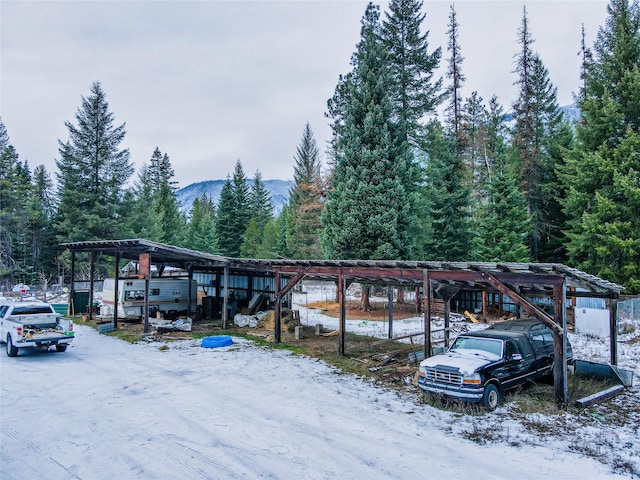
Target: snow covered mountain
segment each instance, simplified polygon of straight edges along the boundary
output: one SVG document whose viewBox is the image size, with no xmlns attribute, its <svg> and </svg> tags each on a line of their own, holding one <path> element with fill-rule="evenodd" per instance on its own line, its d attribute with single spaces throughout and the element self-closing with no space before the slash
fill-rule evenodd
<svg viewBox="0 0 640 480">
<path fill-rule="evenodd" d="M 226 180 L 209 180 L 191 184 L 183 188 L 179 189 L 176 193 L 180 205 L 180 209 L 183 213 L 188 214 L 195 199 L 200 197 L 205 193 L 213 202 L 217 207 L 221 191 Z M 264 186 L 271 196 L 271 200 L 275 213 L 279 215 L 284 205 L 289 201 L 289 192 L 294 182 L 282 180 L 263 180 Z M 253 179 L 246 179 L 247 184 L 250 188 L 253 183 Z"/>
</svg>

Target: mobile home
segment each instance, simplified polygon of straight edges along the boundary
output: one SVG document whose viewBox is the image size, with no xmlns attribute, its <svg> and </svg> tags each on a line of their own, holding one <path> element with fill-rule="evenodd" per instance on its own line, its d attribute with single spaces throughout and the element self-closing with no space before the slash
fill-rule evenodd
<svg viewBox="0 0 640 480">
<path fill-rule="evenodd" d="M 160 312 L 164 318 L 173 318 L 187 313 L 189 302 L 189 284 L 191 289 L 191 312 L 195 312 L 197 304 L 197 281 L 185 278 L 150 278 L 149 283 L 148 301 L 149 305 L 149 316 L 154 317 Z M 143 319 L 145 288 L 145 279 L 120 279 L 118 286 L 118 319 L 130 320 Z M 104 279 L 102 299 L 101 316 L 113 316 L 114 310 L 114 294 L 115 278 Z"/>
</svg>

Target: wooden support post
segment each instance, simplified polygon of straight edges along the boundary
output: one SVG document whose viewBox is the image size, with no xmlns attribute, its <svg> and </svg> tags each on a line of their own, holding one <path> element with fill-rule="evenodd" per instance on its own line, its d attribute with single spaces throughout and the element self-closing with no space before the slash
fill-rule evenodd
<svg viewBox="0 0 640 480">
<path fill-rule="evenodd" d="M 388 337 L 389 339 L 393 338 L 393 290 L 392 286 L 387 286 L 388 292 Z"/>
<path fill-rule="evenodd" d="M 140 253 L 138 258 L 139 274 L 144 278 L 144 301 L 142 313 L 143 326 L 143 332 L 148 334 L 150 329 L 149 320 L 149 297 L 151 270 L 151 257 L 149 253 Z"/>
<path fill-rule="evenodd" d="M 607 308 L 609 309 L 610 315 L 610 361 L 611 365 L 617 365 L 618 361 L 618 353 L 617 338 L 618 334 L 617 321 L 618 299 L 607 299 Z"/>
<path fill-rule="evenodd" d="M 342 268 L 338 269 L 337 287 L 339 310 L 339 342 L 338 351 L 340 356 L 345 356 L 345 341 L 346 319 L 345 284 L 342 272 Z"/>
<path fill-rule="evenodd" d="M 417 286 L 415 288 L 415 312 L 418 313 L 420 312 L 421 307 L 420 288 L 421 287 Z"/>
<path fill-rule="evenodd" d="M 274 329 L 275 343 L 281 343 L 281 313 L 282 295 L 280 289 L 280 273 L 276 271 L 274 282 L 275 299 L 274 312 Z"/>
<path fill-rule="evenodd" d="M 189 263 L 188 268 L 188 295 L 187 316 L 191 317 L 192 314 L 191 307 L 193 300 L 192 290 L 191 286 L 193 279 L 193 265 Z M 196 296 L 197 294 L 197 289 L 196 291 Z M 197 300 L 196 298 L 196 302 L 197 304 Z"/>
<path fill-rule="evenodd" d="M 114 269 L 114 300 L 113 323 L 114 329 L 118 330 L 117 329 L 118 308 L 119 292 L 119 278 L 120 278 L 119 274 L 120 252 L 115 252 Z"/>
<path fill-rule="evenodd" d="M 95 252 L 92 251 L 90 254 L 90 281 L 89 304 L 89 320 L 93 320 L 93 307 L 94 287 L 95 265 Z"/>
<path fill-rule="evenodd" d="M 223 290 L 223 297 L 222 320 L 222 325 L 223 329 L 227 329 L 226 328 L 228 317 L 228 295 L 229 273 L 229 267 L 225 265 L 224 267 Z"/>
<path fill-rule="evenodd" d="M 450 345 L 450 303 L 451 297 L 446 299 L 444 306 L 444 345 L 447 350 Z"/>
<path fill-rule="evenodd" d="M 70 287 L 69 304 L 68 309 L 69 315 L 75 315 L 76 311 L 75 310 L 75 257 L 75 251 L 71 251 L 71 270 L 70 274 L 71 276 L 70 283 Z"/>
<path fill-rule="evenodd" d="M 149 316 L 149 300 L 150 280 L 149 275 L 144 275 L 144 287 L 145 291 L 144 296 L 144 300 L 143 315 L 144 325 L 143 332 L 148 334 L 150 329 Z"/>
<path fill-rule="evenodd" d="M 487 294 L 486 290 L 482 290 L 482 315 L 483 323 L 487 323 Z"/>
<path fill-rule="evenodd" d="M 424 354 L 425 358 L 430 357 L 432 352 L 431 335 L 431 290 L 429 276 L 429 271 L 425 269 L 423 272 L 423 293 L 424 337 Z"/>
<path fill-rule="evenodd" d="M 561 284 L 553 286 L 554 302 L 554 321 L 560 328 L 554 333 L 554 369 L 553 371 L 556 403 L 559 406 L 566 406 L 568 401 L 568 386 L 566 349 L 567 351 L 566 314 L 565 302 L 566 296 L 566 277 L 563 276 L 563 280 Z"/>
</svg>

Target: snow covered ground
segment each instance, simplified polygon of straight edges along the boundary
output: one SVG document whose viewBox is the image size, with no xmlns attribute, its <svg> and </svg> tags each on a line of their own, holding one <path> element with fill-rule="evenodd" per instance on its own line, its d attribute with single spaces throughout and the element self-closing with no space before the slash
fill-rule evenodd
<svg viewBox="0 0 640 480">
<path fill-rule="evenodd" d="M 0 479 L 257 479 L 397 479 L 418 478 L 547 479 L 563 478 L 598 479 L 631 478 L 640 471 L 640 432 L 638 424 L 611 427 L 604 421 L 584 425 L 576 439 L 543 434 L 527 427 L 510 413 L 508 405 L 485 415 L 467 417 L 417 403 L 416 396 L 388 390 L 364 379 L 341 373 L 320 361 L 284 351 L 260 347 L 237 337 L 233 346 L 216 349 L 201 348 L 198 340 L 129 344 L 79 324 L 74 343 L 65 353 L 23 352 L 15 359 L 0 354 Z M 326 328 L 331 328 L 329 318 L 303 308 L 309 294 L 296 296 L 302 323 L 312 322 L 317 314 Z M 636 380 L 638 375 L 638 344 L 629 351 L 621 349 L 621 364 L 634 354 Z M 587 447 L 594 442 L 611 452 L 609 461 L 604 460 Z M 482 433 L 487 441 L 473 442 L 461 433 L 472 430 Z M 569 414 L 552 422 L 574 423 L 576 419 Z M 528 420 L 544 426 L 544 414 Z M 365 328 L 367 323 L 349 322 L 350 328 Z M 400 336 L 400 322 L 394 322 L 394 331 Z"/>
</svg>

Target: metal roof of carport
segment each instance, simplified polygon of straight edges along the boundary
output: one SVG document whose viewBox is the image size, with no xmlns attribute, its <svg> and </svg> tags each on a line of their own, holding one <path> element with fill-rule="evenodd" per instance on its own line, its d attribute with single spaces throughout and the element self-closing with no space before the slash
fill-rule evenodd
<svg viewBox="0 0 640 480">
<path fill-rule="evenodd" d="M 204 271 L 212 269 L 227 267 L 237 270 L 256 271 L 286 275 L 304 274 L 304 278 L 335 281 L 339 273 L 354 282 L 402 285 L 423 285 L 423 271 L 429 271 L 432 280 L 456 284 L 469 289 L 480 288 L 488 282 L 482 274 L 489 274 L 499 278 L 520 290 L 542 293 L 560 277 L 566 278 L 567 288 L 572 289 L 571 296 L 597 296 L 603 298 L 617 298 L 625 287 L 559 263 L 468 262 L 405 261 L 387 260 L 311 260 L 231 258 L 169 245 L 144 239 L 127 239 L 123 240 L 105 240 L 64 243 L 60 245 L 72 252 L 98 253 L 136 261 L 141 253 L 149 254 L 152 263 Z"/>
<path fill-rule="evenodd" d="M 431 279 L 451 283 L 457 283 L 466 288 L 473 289 L 478 284 L 486 284 L 487 280 L 483 277 L 483 273 L 498 277 L 514 286 L 527 287 L 534 293 L 536 289 L 542 292 L 544 288 L 553 284 L 558 277 L 566 277 L 567 288 L 576 289 L 575 296 L 597 296 L 603 298 L 618 298 L 624 287 L 559 263 L 517 263 L 495 262 L 445 262 L 423 261 L 398 261 L 382 260 L 374 261 L 352 260 L 261 260 L 269 267 L 283 274 L 293 274 L 304 271 L 304 277 L 322 280 L 335 280 L 339 271 L 351 280 L 364 283 L 376 283 L 406 285 L 422 285 L 424 270 L 431 272 Z"/>
</svg>

